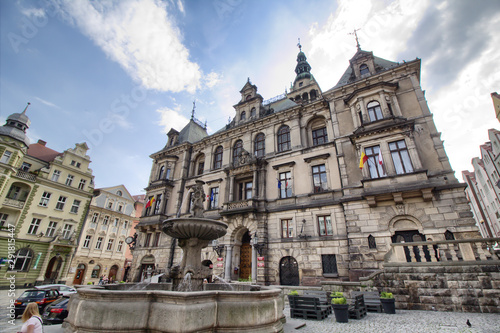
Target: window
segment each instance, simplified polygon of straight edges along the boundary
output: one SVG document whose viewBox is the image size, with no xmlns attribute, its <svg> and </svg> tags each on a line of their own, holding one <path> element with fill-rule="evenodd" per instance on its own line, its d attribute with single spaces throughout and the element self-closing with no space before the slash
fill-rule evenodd
<svg viewBox="0 0 500 333">
<path fill-rule="evenodd" d="M 204 171 L 204 165 L 205 161 L 204 159 L 204 155 L 198 158 L 197 169 L 197 175 L 202 175 Z"/>
<path fill-rule="evenodd" d="M 128 227 L 128 221 L 124 221 L 123 224 L 123 229 L 127 229 Z"/>
<path fill-rule="evenodd" d="M 236 163 L 238 162 L 238 157 L 241 152 L 242 152 L 243 146 L 242 140 L 237 140 L 234 145 L 233 148 L 233 162 Z"/>
<path fill-rule="evenodd" d="M 46 237 L 53 237 L 55 233 L 56 228 L 58 223 L 53 221 L 49 221 L 49 224 L 46 230 Z"/>
<path fill-rule="evenodd" d="M 283 219 L 285 220 L 281 220 L 282 234 L 281 238 L 292 238 L 293 236 L 293 231 L 292 220 L 290 219 Z"/>
<path fill-rule="evenodd" d="M 108 242 L 106 250 L 108 251 L 112 251 L 113 247 L 114 239 L 109 239 Z"/>
<path fill-rule="evenodd" d="M 254 152 L 256 157 L 263 157 L 265 154 L 265 136 L 263 133 L 259 133 L 255 138 L 254 143 Z"/>
<path fill-rule="evenodd" d="M 117 246 L 117 250 L 115 251 L 120 252 L 122 252 L 123 246 L 124 241 L 123 243 L 123 241 L 119 241 Z"/>
<path fill-rule="evenodd" d="M 57 182 L 60 176 L 61 172 L 62 171 L 56 170 L 54 170 L 52 176 L 51 180 Z"/>
<path fill-rule="evenodd" d="M 41 219 L 35 218 L 33 218 L 28 230 L 28 234 L 36 235 L 38 228 L 41 222 Z"/>
<path fill-rule="evenodd" d="M 370 176 L 373 179 L 382 177 L 386 176 L 383 167 L 379 162 L 380 147 L 378 146 L 375 146 L 371 147 L 365 148 L 365 154 L 367 158 L 367 162 L 369 170 Z"/>
<path fill-rule="evenodd" d="M 150 196 L 146 202 L 145 209 L 146 207 L 145 211 L 144 216 L 149 216 L 152 209 L 152 204 L 154 201 L 154 197 L 152 196 Z"/>
<path fill-rule="evenodd" d="M 241 114 L 240 120 L 242 120 L 242 121 L 246 119 L 246 113 L 244 110 Z"/>
<path fill-rule="evenodd" d="M 4 227 L 8 218 L 8 214 L 2 213 L 0 213 L 0 228 Z"/>
<path fill-rule="evenodd" d="M 292 195 L 291 172 L 284 172 L 279 174 L 279 181 L 278 186 L 280 193 L 280 198 L 288 198 L 292 196 Z"/>
<path fill-rule="evenodd" d="M 76 161 L 72 160 L 70 164 L 71 166 L 75 166 L 76 165 Z"/>
<path fill-rule="evenodd" d="M 92 237 L 91 235 L 87 235 L 85 239 L 82 247 L 85 248 L 89 248 L 90 246 L 90 244 Z"/>
<path fill-rule="evenodd" d="M 252 118 L 256 117 L 256 108 L 254 107 L 251 109 L 250 116 Z"/>
<path fill-rule="evenodd" d="M 25 172 L 29 172 L 29 168 L 30 169 L 32 165 L 30 163 L 24 162 L 23 162 L 21 167 L 20 169 Z"/>
<path fill-rule="evenodd" d="M 319 232 L 320 236 L 334 235 L 333 234 L 333 230 L 330 216 L 318 216 L 318 220 Z"/>
<path fill-rule="evenodd" d="M 209 208 L 210 209 L 216 209 L 218 208 L 218 204 L 219 188 L 217 187 L 215 187 L 210 189 Z"/>
<path fill-rule="evenodd" d="M 170 179 L 171 177 L 171 170 L 172 169 L 168 168 L 166 174 L 165 179 Z"/>
<path fill-rule="evenodd" d="M 12 152 L 6 150 L 3 155 L 1 159 L 0 158 L 0 162 L 7 164 L 9 161 L 12 155 Z"/>
<path fill-rule="evenodd" d="M 370 74 L 368 66 L 366 64 L 362 64 L 360 67 L 360 75 L 362 76 L 366 74 Z"/>
<path fill-rule="evenodd" d="M 56 205 L 56 210 L 63 210 L 65 203 L 67 198 L 63 196 L 60 196 Z"/>
<path fill-rule="evenodd" d="M 99 266 L 101 265 L 96 265 L 93 269 L 91 274 L 91 278 L 99 278 L 100 274 L 101 267 Z"/>
<path fill-rule="evenodd" d="M 27 272 L 29 269 L 32 258 L 33 257 L 32 252 L 29 248 L 22 248 L 16 252 L 15 257 L 14 267 L 13 271 L 23 272 Z"/>
<path fill-rule="evenodd" d="M 326 127 L 321 127 L 323 128 L 316 129 L 312 131 L 313 142 L 313 146 L 319 145 L 324 143 L 328 142 L 327 133 Z"/>
<path fill-rule="evenodd" d="M 322 265 L 323 273 L 324 275 L 329 274 L 338 274 L 337 267 L 336 259 L 336 255 L 334 254 L 323 254 L 322 257 Z"/>
<path fill-rule="evenodd" d="M 165 167 L 163 166 L 161 166 L 158 177 L 159 180 L 163 179 L 164 171 L 165 171 Z"/>
<path fill-rule="evenodd" d="M 77 214 L 79 209 L 79 205 L 80 207 L 81 201 L 79 200 L 74 200 L 73 204 L 71 208 L 70 212 L 73 213 Z"/>
<path fill-rule="evenodd" d="M 78 189 L 83 190 L 84 190 L 85 184 L 86 184 L 86 180 L 85 179 L 81 179 L 79 185 L 78 184 Z"/>
<path fill-rule="evenodd" d="M 123 207 L 124 206 L 120 205 L 118 207 L 118 212 L 122 212 Z"/>
<path fill-rule="evenodd" d="M 155 216 L 156 215 L 161 213 L 162 196 L 162 194 L 158 194 L 156 197 L 156 203 L 154 211 Z"/>
<path fill-rule="evenodd" d="M 291 149 L 290 138 L 290 131 L 288 126 L 282 126 L 278 131 L 278 152 L 281 152 L 286 151 Z"/>
<path fill-rule="evenodd" d="M 100 250 L 102 245 L 103 239 L 103 237 L 98 237 L 95 248 L 96 249 Z"/>
<path fill-rule="evenodd" d="M 118 190 L 116 193 L 117 195 L 121 197 L 123 195 L 122 191 Z"/>
<path fill-rule="evenodd" d="M 238 199 L 241 200 L 247 200 L 252 198 L 252 191 L 253 185 L 252 181 L 247 181 L 249 182 L 242 182 L 238 184 L 239 193 L 238 194 Z"/>
<path fill-rule="evenodd" d="M 368 244 L 370 249 L 376 249 L 376 241 L 374 236 L 370 235 L 368 237 Z"/>
<path fill-rule="evenodd" d="M 44 191 L 41 198 L 39 205 L 45 207 L 47 207 L 51 196 L 51 193 Z"/>
<path fill-rule="evenodd" d="M 119 222 L 119 218 L 115 218 L 113 223 L 113 227 L 118 227 Z"/>
<path fill-rule="evenodd" d="M 109 202 L 108 205 L 108 209 L 112 209 L 113 203 L 114 202 Z"/>
<path fill-rule="evenodd" d="M 413 168 L 411 162 L 406 145 L 404 140 L 400 140 L 395 142 L 389 143 L 389 147 L 394 165 L 396 170 L 396 173 L 399 174 L 409 173 L 413 172 Z"/>
<path fill-rule="evenodd" d="M 371 102 L 367 104 L 367 109 L 370 121 L 374 121 L 383 119 L 382 111 L 378 102 L 374 101 Z"/>
<path fill-rule="evenodd" d="M 70 239 L 72 235 L 72 231 L 73 225 L 67 224 L 65 224 L 63 229 L 62 236 L 63 239 Z"/>
<path fill-rule="evenodd" d="M 91 222 L 93 223 L 97 223 L 98 221 L 99 213 L 95 212 L 94 211 Z"/>
<path fill-rule="evenodd" d="M 105 217 L 104 215 L 103 223 L 101 224 L 105 225 L 108 225 L 109 219 L 110 217 L 106 215 Z"/>
<path fill-rule="evenodd" d="M 154 247 L 158 247 L 159 245 L 160 237 L 161 233 L 160 232 L 156 232 L 155 235 L 154 239 L 153 244 L 152 246 Z"/>
<path fill-rule="evenodd" d="M 217 147 L 214 153 L 214 169 L 218 169 L 222 167 L 223 150 L 222 146 L 218 146 L 220 147 Z"/>
<path fill-rule="evenodd" d="M 18 186 L 12 185 L 7 195 L 7 198 L 14 200 L 17 200 L 21 198 L 18 198 L 21 191 L 21 188 Z"/>
<path fill-rule="evenodd" d="M 72 180 L 73 182 L 74 176 L 72 175 L 68 175 L 66 181 L 66 183 L 64 183 L 68 186 L 71 186 L 72 184 Z"/>
<path fill-rule="evenodd" d="M 313 166 L 312 169 L 313 179 L 314 193 L 317 193 L 322 192 L 327 190 L 327 178 L 325 165 L 323 164 L 324 165 Z"/>
<path fill-rule="evenodd" d="M 150 245 L 151 237 L 152 233 L 146 233 L 145 241 L 144 243 L 144 247 L 149 247 Z"/>
</svg>

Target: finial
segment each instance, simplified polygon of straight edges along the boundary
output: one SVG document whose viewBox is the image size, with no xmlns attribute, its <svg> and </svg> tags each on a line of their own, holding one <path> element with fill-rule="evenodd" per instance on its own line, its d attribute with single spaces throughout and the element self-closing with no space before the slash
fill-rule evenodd
<svg viewBox="0 0 500 333">
<path fill-rule="evenodd" d="M 349 35 L 355 35 L 355 37 L 357 45 L 356 44 L 358 52 L 360 50 L 361 50 L 357 34 L 357 31 L 361 30 L 359 29 L 354 29 L 353 33 L 349 33 Z"/>
<path fill-rule="evenodd" d="M 204 128 L 206 131 L 207 127 L 207 119 L 205 122 Z"/>
<path fill-rule="evenodd" d="M 27 105 L 22 113 L 23 114 L 25 114 L 28 107 L 31 103 L 29 102 L 28 101 Z"/>
<path fill-rule="evenodd" d="M 298 38 L 298 42 L 297 46 L 299 47 L 299 52 L 301 52 L 301 47 L 302 47 L 300 43 L 300 38 Z"/>
<path fill-rule="evenodd" d="M 193 101 L 193 107 L 192 111 L 191 120 L 195 119 L 194 118 L 195 108 L 195 101 Z"/>
</svg>

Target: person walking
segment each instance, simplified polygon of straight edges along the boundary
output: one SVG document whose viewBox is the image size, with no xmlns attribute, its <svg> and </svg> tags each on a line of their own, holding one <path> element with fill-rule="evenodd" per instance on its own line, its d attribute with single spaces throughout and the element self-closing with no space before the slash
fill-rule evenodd
<svg viewBox="0 0 500 333">
<path fill-rule="evenodd" d="M 43 328 L 42 326 L 43 322 L 40 316 L 38 304 L 34 302 L 32 302 L 27 305 L 22 317 L 23 326 L 22 327 L 20 333 L 43 333 Z"/>
</svg>

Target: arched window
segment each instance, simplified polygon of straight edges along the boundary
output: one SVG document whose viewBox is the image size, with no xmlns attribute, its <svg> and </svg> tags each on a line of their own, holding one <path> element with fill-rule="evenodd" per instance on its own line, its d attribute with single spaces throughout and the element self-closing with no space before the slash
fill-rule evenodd
<svg viewBox="0 0 500 333">
<path fill-rule="evenodd" d="M 367 108 L 369 117 L 372 122 L 374 121 L 383 119 L 383 117 L 380 105 L 377 101 L 372 101 L 367 104 Z"/>
<path fill-rule="evenodd" d="M 222 167 L 223 150 L 222 146 L 218 146 L 220 147 L 217 147 L 214 153 L 214 169 L 218 169 Z"/>
<path fill-rule="evenodd" d="M 360 75 L 362 76 L 366 74 L 370 74 L 368 66 L 366 64 L 362 64 L 360 67 Z"/>
<path fill-rule="evenodd" d="M 236 162 L 238 158 L 238 157 L 241 152 L 243 148 L 243 145 L 242 140 L 237 140 L 234 145 L 233 148 L 233 162 Z"/>
<path fill-rule="evenodd" d="M 251 109 L 250 117 L 252 118 L 256 117 L 256 109 L 255 107 Z"/>
<path fill-rule="evenodd" d="M 368 237 L 368 244 L 370 249 L 376 249 L 377 245 L 376 247 L 376 241 L 374 236 L 370 235 Z"/>
<path fill-rule="evenodd" d="M 309 100 L 308 99 L 308 93 L 306 92 L 302 94 L 302 99 L 305 101 Z"/>
<path fill-rule="evenodd" d="M 30 266 L 33 255 L 32 251 L 28 248 L 23 248 L 18 250 L 15 254 L 15 259 L 13 271 L 24 272 L 30 271 L 29 270 Z"/>
<path fill-rule="evenodd" d="M 312 136 L 312 145 L 315 146 L 323 144 L 328 142 L 328 138 L 327 131 L 325 123 L 325 120 L 321 118 L 317 118 L 310 123 L 310 129 Z"/>
<path fill-rule="evenodd" d="M 118 196 L 122 196 L 123 195 L 122 191 L 118 190 L 117 193 Z"/>
<path fill-rule="evenodd" d="M 278 130 L 277 140 L 278 138 L 278 152 L 281 152 L 286 151 L 291 149 L 290 138 L 290 130 L 288 126 L 284 125 Z"/>
<path fill-rule="evenodd" d="M 205 158 L 204 154 L 202 154 L 197 157 L 195 164 L 196 175 L 202 175 L 204 171 Z"/>
<path fill-rule="evenodd" d="M 96 265 L 93 269 L 91 274 L 91 278 L 99 278 L 101 269 L 100 265 Z"/>
<path fill-rule="evenodd" d="M 265 154 L 265 136 L 263 133 L 259 133 L 255 138 L 254 143 L 254 153 L 256 157 L 263 157 Z"/>
<path fill-rule="evenodd" d="M 251 99 L 251 95 L 247 95 L 246 98 L 247 101 Z"/>
<path fill-rule="evenodd" d="M 159 180 L 163 178 L 164 170 L 165 170 L 164 166 L 161 166 L 158 177 Z"/>
<path fill-rule="evenodd" d="M 311 100 L 315 100 L 317 97 L 317 91 L 313 89 L 313 90 L 310 91 L 310 98 Z"/>
<path fill-rule="evenodd" d="M 240 120 L 242 120 L 242 121 L 246 119 L 246 113 L 244 110 L 241 114 Z"/>
</svg>

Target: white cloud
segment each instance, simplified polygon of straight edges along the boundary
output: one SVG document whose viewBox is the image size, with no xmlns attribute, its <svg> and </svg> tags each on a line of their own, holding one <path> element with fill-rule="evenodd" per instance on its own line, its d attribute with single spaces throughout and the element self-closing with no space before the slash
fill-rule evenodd
<svg viewBox="0 0 500 333">
<path fill-rule="evenodd" d="M 131 0 L 121 1 L 91 2 L 84 0 L 60 0 L 60 9 L 72 18 L 75 25 L 86 35 L 90 38 L 114 61 L 118 62 L 132 78 L 141 83 L 144 87 L 155 90 L 176 92 L 187 91 L 193 94 L 200 86 L 202 72 L 197 64 L 189 60 L 190 55 L 188 50 L 182 43 L 179 31 L 169 18 L 166 5 L 158 0 Z"/>
<path fill-rule="evenodd" d="M 45 100 L 38 97 L 35 97 L 35 99 L 48 106 L 53 107 L 59 109 L 60 109 L 60 107 L 56 105 L 55 104 Z"/>
<path fill-rule="evenodd" d="M 221 75 L 217 73 L 213 72 L 210 73 L 204 76 L 204 81 L 205 85 L 209 88 L 211 88 L 218 84 L 219 83 L 221 79 Z"/>
<path fill-rule="evenodd" d="M 166 107 L 155 110 L 160 114 L 160 119 L 158 123 L 160 125 L 164 128 L 164 133 L 168 133 L 172 127 L 173 128 L 178 131 L 181 131 L 186 124 L 190 121 L 180 113 L 181 106 L 177 105 L 172 109 Z"/>
<path fill-rule="evenodd" d="M 46 16 L 46 15 L 45 11 L 41 8 L 24 8 L 20 11 L 26 16 L 31 17 L 42 18 Z"/>
</svg>

